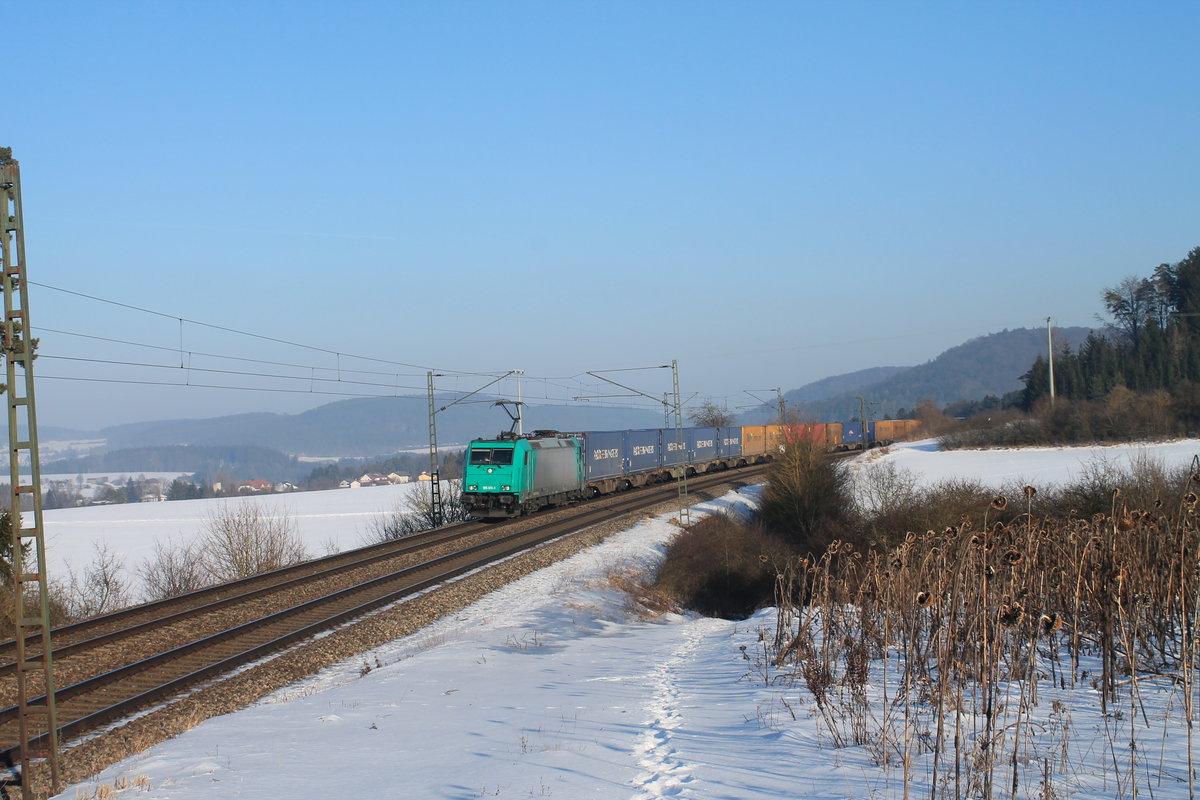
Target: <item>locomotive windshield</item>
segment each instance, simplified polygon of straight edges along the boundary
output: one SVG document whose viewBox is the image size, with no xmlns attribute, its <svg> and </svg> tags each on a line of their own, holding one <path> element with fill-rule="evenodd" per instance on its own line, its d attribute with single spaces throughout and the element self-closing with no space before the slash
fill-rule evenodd
<svg viewBox="0 0 1200 800">
<path fill-rule="evenodd" d="M 513 461 L 513 448 L 496 449 L 486 448 L 471 448 L 469 464 L 474 465 L 501 465 L 505 466 L 512 465 Z"/>
</svg>

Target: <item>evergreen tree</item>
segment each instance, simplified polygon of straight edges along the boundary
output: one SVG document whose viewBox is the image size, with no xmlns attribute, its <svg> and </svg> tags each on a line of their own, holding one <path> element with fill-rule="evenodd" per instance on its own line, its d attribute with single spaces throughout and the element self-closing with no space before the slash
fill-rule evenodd
<svg viewBox="0 0 1200 800">
<path fill-rule="evenodd" d="M 15 518 L 9 509 L 5 509 L 0 512 L 0 581 L 5 586 L 12 586 L 14 570 L 13 556 L 13 524 L 21 525 L 19 514 Z M 22 546 L 22 561 L 29 555 L 29 543 Z"/>
<path fill-rule="evenodd" d="M 1049 374 L 1047 361 L 1042 356 L 1038 355 L 1029 371 L 1019 378 L 1025 383 L 1021 405 L 1024 410 L 1030 411 L 1038 398 L 1049 393 Z"/>
</svg>

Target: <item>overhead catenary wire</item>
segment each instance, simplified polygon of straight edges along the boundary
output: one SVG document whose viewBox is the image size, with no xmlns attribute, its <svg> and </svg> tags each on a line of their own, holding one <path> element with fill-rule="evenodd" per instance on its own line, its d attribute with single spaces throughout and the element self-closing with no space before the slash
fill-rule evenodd
<svg viewBox="0 0 1200 800">
<path fill-rule="evenodd" d="M 30 285 L 79 297 L 167 319 L 234 334 L 336 356 L 345 356 L 362 360 L 395 365 L 426 371 L 436 369 L 430 366 L 354 354 L 271 336 L 245 331 L 228 326 L 191 319 L 180 315 L 171 314 L 52 285 L 29 280 Z M 456 370 L 438 370 L 463 374 Z"/>
<path fill-rule="evenodd" d="M 339 380 L 296 375 L 287 376 L 270 373 L 251 373 L 190 367 L 179 368 L 173 365 L 130 363 L 129 366 L 235 375 L 307 382 L 308 388 L 288 388 L 257 385 L 252 386 L 196 382 L 189 378 L 182 381 L 174 381 L 68 375 L 39 375 L 39 380 L 46 380 L 185 388 L 201 388 L 240 391 L 255 391 L 292 394 L 306 394 L 350 397 L 415 399 L 417 394 L 397 394 L 395 388 L 415 390 L 419 387 L 360 381 Z M 374 387 L 392 389 L 391 393 L 360 391 L 338 391 L 317 387 L 315 383 L 349 386 Z M 623 408 L 637 410 L 650 410 L 650 404 L 599 402 L 588 405 L 609 408 Z M 578 402 L 572 397 L 547 395 L 544 399 L 550 404 L 574 405 Z M 488 403 L 508 398 L 504 393 L 485 393 L 478 402 Z M 122 364 L 111 360 L 79 359 L 46 355 L 45 358 L 72 361 L 91 361 L 101 363 Z M 451 395 L 470 395 L 465 390 L 443 389 L 439 393 Z"/>
<path fill-rule="evenodd" d="M 186 351 L 183 366 L 143 361 L 59 355 L 44 352 L 41 357 L 51 360 L 153 369 L 165 369 L 290 381 L 303 381 L 309 385 L 306 389 L 269 389 L 293 393 L 334 394 L 345 396 L 381 397 L 394 396 L 397 390 L 421 391 L 422 387 L 400 383 L 398 378 L 412 374 L 369 370 L 342 369 L 345 374 L 388 376 L 397 380 L 386 382 L 348 380 L 345 376 L 329 377 L 318 375 L 318 371 L 334 373 L 335 368 L 234 356 Z M 182 382 L 58 375 L 41 377 L 54 380 L 82 380 L 101 383 L 155 385 L 252 391 L 268 391 L 264 386 L 236 386 L 225 384 L 198 383 L 188 380 Z M 191 356 L 202 356 L 263 365 L 287 367 L 303 370 L 303 375 L 214 368 L 195 365 Z M 573 386 L 533 376 L 526 380 L 563 390 L 566 394 L 554 394 L 547 390 L 540 399 L 553 403 L 569 405 L 584 401 L 623 397 L 619 395 L 581 397 L 577 394 L 583 385 L 578 382 Z M 315 388 L 317 383 L 335 383 L 391 389 L 393 394 L 320 391 Z M 44 328 L 40 330 L 129 345 L 175 354 L 175 348 Z M 653 405 L 649 403 L 588 402 L 592 406 L 649 410 Z M 483 402 L 492 402 L 506 397 L 505 393 L 485 393 Z M 468 395 L 474 393 L 456 389 L 444 388 L 439 392 L 451 395 Z M 461 373 L 449 377 L 465 377 Z M 623 396 L 633 400 L 637 396 Z"/>
<path fill-rule="evenodd" d="M 414 377 L 425 372 L 434 371 L 450 376 L 464 376 L 495 377 L 505 370 L 482 371 L 441 368 L 351 353 L 273 336 L 251 332 L 225 325 L 198 320 L 92 294 L 36 281 L 28 281 L 29 285 L 174 321 L 179 324 L 179 346 L 168 348 L 161 346 L 63 331 L 53 331 L 65 335 L 79 336 L 96 340 L 166 350 L 180 355 L 180 368 L 186 367 L 186 357 L 189 353 L 185 346 L 184 325 L 188 324 L 283 345 L 334 356 L 338 363 L 333 368 L 316 365 L 248 359 L 244 357 L 190 351 L 191 356 L 200 355 L 210 358 L 223 358 L 299 368 L 396 376 Z M 734 352 L 710 353 L 696 357 L 702 359 L 752 354 L 761 354 L 816 349 L 930 335 L 949 331 L 941 329 L 902 333 L 895 333 L 885 337 L 863 338 L 853 340 L 814 342 L 800 345 Z M 585 374 L 663 369 L 662 365 L 594 370 L 563 376 L 527 376 L 527 381 L 543 381 L 565 390 L 579 389 L 551 381 L 576 380 Z M 342 357 L 421 370 L 421 373 L 400 373 L 353 370 L 340 364 Z M 35 326 L 35 330 L 51 332 L 52 329 Z"/>
<path fill-rule="evenodd" d="M 384 375 L 396 377 L 419 377 L 425 373 L 400 373 L 392 371 L 354 369 L 346 367 L 341 368 L 253 358 L 190 350 L 185 353 L 190 356 L 198 356 L 274 366 L 290 367 L 308 370 L 321 370 L 370 375 Z M 94 340 L 104 342 L 174 353 L 180 352 L 177 348 L 68 331 L 40 326 L 35 326 L 35 332 L 45 332 Z"/>
<path fill-rule="evenodd" d="M 327 383 L 337 383 L 360 386 L 421 391 L 423 387 L 399 384 L 321 377 L 314 374 L 288 374 L 222 369 L 186 364 L 182 367 L 171 364 L 45 354 L 40 357 L 49 360 L 144 368 L 150 369 L 181 370 L 189 372 L 284 380 Z M 576 396 L 553 396 L 547 393 L 544 399 L 562 402 L 570 402 L 582 399 L 604 399 L 618 397 L 636 397 L 636 395 L 608 395 L 583 398 Z M 479 393 L 479 389 L 469 392 L 453 389 L 442 389 L 445 394 L 470 396 Z M 89 377 L 88 380 L 99 382 L 129 382 L 121 379 L 106 379 Z M 651 407 L 647 404 L 610 404 L 614 407 Z M 504 398 L 503 394 L 492 393 L 484 395 L 493 399 Z M 168 382 L 160 382 L 164 385 L 199 385 L 194 383 L 183 384 Z M 252 390 L 256 387 L 228 387 Z M 56 379 L 67 379 L 71 376 L 55 376 Z M 508 376 L 501 376 L 491 383 L 498 382 Z"/>
<path fill-rule="evenodd" d="M 147 369 L 178 369 L 187 375 L 184 381 L 160 381 L 116 376 L 106 377 L 79 375 L 42 375 L 48 380 L 135 385 L 150 385 L 247 391 L 263 391 L 360 397 L 400 396 L 399 391 L 421 391 L 422 387 L 406 384 L 400 379 L 423 374 L 386 370 L 358 369 L 343 365 L 343 358 L 429 371 L 428 367 L 412 363 L 356 354 L 194 319 L 41 282 L 29 281 L 30 285 L 176 322 L 179 327 L 177 345 L 171 346 L 38 326 L 33 327 L 37 333 L 49 333 L 105 343 L 146 349 L 179 356 L 172 364 L 114 358 L 101 358 L 41 352 L 40 358 L 70 362 Z M 187 349 L 185 325 L 192 325 L 335 357 L 335 366 L 259 358 Z M 588 386 L 581 378 L 590 373 L 580 372 L 575 374 L 543 377 L 526 375 L 526 383 L 543 383 L 542 400 L 553 404 L 576 405 Z M 232 376 L 279 381 L 305 381 L 306 388 L 292 388 L 220 383 L 198 383 L 191 379 L 191 373 Z M 197 365 L 196 358 L 304 370 L 302 375 Z M 474 377 L 495 377 L 494 383 L 507 377 L 508 370 L 489 371 L 438 369 L 439 373 L 451 378 Z M 372 392 L 336 391 L 320 388 L 318 384 L 335 384 L 392 390 L 390 394 Z M 630 398 L 633 402 L 588 402 L 593 406 L 649 410 L 650 406 Z M 367 380 L 355 380 L 346 376 L 385 377 L 391 379 L 386 383 Z M 504 399 L 505 393 L 485 393 L 481 398 Z M 472 392 L 442 389 L 448 395 L 468 395 Z M 657 369 L 661 367 L 641 367 L 636 369 Z"/>
<path fill-rule="evenodd" d="M 318 389 L 291 389 L 272 387 L 226 385 L 219 384 L 191 383 L 110 378 L 98 378 L 78 376 L 39 375 L 37 380 L 54 380 L 131 385 L 220 389 L 225 390 L 298 394 L 307 394 L 364 398 L 419 399 L 414 395 L 392 395 L 361 392 L 342 392 Z"/>
<path fill-rule="evenodd" d="M 187 383 L 164 381 L 39 374 L 38 380 L 45 380 L 163 387 L 275 393 L 280 394 L 300 394 L 371 399 L 376 398 L 420 401 L 424 399 L 415 394 L 387 394 L 366 392 L 338 391 L 317 388 L 301 389 L 293 389 L 276 387 L 248 386 L 191 382 Z M 608 403 L 589 404 L 605 408 L 641 410 L 651 410 L 650 405 Z M 465 403 L 490 403 L 500 399 L 505 399 L 503 395 L 492 395 L 485 399 Z M 574 405 L 569 398 L 553 398 L 546 398 L 553 404 Z M 464 392 L 451 392 L 461 394 Z"/>
<path fill-rule="evenodd" d="M 240 371 L 197 366 L 188 364 L 177 366 L 173 364 L 158 364 L 154 363 L 53 355 L 45 354 L 41 358 L 55 360 L 157 369 L 183 370 L 189 372 L 194 372 L 289 380 L 298 380 L 343 383 L 353 385 L 372 386 L 418 390 L 416 386 L 402 386 L 397 384 L 350 380 L 339 377 L 335 378 L 316 377 L 312 375 L 287 375 L 276 373 Z"/>
</svg>

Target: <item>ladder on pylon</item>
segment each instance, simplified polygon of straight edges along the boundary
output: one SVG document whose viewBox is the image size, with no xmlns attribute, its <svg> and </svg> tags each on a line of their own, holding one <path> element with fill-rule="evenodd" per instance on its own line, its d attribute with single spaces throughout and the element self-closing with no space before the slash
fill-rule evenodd
<svg viewBox="0 0 1200 800">
<path fill-rule="evenodd" d="M 680 396 L 680 391 L 677 360 L 672 360 L 671 366 L 672 370 L 673 391 L 675 402 L 674 411 L 677 453 L 682 460 L 682 468 L 677 479 L 677 483 L 679 511 L 678 521 L 683 529 L 690 528 L 690 505 L 687 481 L 687 474 L 689 467 L 689 460 L 687 456 L 686 441 L 683 423 L 682 402 Z"/>
<path fill-rule="evenodd" d="M 3 286 L 4 312 L 0 345 L 5 362 L 10 466 L 10 585 L 13 601 L 13 637 L 15 641 L 19 754 L 10 768 L 18 768 L 23 799 L 34 797 L 30 767 L 36 761 L 48 762 L 52 791 L 59 792 L 59 746 L 52 656 L 48 590 L 34 388 L 34 363 L 36 342 L 31 335 L 21 199 L 19 163 L 11 157 L 11 148 L 0 148 L 0 280 Z M 28 475 L 21 475 L 23 465 Z"/>
<path fill-rule="evenodd" d="M 440 527 L 444 522 L 444 512 L 441 494 L 439 461 L 436 430 L 436 410 L 434 374 L 431 370 L 427 375 L 428 406 L 429 412 L 429 444 L 430 466 L 429 472 L 430 482 L 430 520 L 434 528 Z"/>
</svg>

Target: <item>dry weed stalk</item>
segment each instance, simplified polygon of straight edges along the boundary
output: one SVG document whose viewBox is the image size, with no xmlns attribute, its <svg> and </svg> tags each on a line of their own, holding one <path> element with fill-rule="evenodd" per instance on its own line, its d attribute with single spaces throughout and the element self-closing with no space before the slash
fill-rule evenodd
<svg viewBox="0 0 1200 800">
<path fill-rule="evenodd" d="M 1056 794 L 1053 780 L 1069 767 L 1065 706 L 1055 699 L 1049 718 L 1039 711 L 1043 682 L 1063 693 L 1081 684 L 1097 690 L 1103 715 L 1128 714 L 1127 738 L 1111 729 L 1112 775 L 1127 797 L 1152 784 L 1151 765 L 1139 756 L 1139 732 L 1152 726 L 1138 688 L 1139 675 L 1166 675 L 1180 688 L 1187 725 L 1188 771 L 1192 776 L 1200 611 L 1200 466 L 1197 462 L 1173 511 L 1160 501 L 1134 504 L 1148 492 L 1110 490 L 1107 513 L 1046 518 L 1036 516 L 1037 491 L 1024 486 L 1022 504 L 1001 495 L 939 532 L 909 533 L 894 547 L 859 553 L 844 542 L 834 542 L 819 558 L 796 561 L 778 575 L 779 624 L 774 641 L 776 666 L 789 670 L 807 690 L 834 745 L 867 744 L 884 767 L 902 758 L 905 797 L 916 761 L 926 751 L 930 754 L 929 798 L 951 793 L 957 798 Z M 885 688 L 889 671 L 897 670 L 878 713 L 868 699 L 870 660 L 882 660 Z M 1084 658 L 1099 662 L 1098 675 L 1081 668 Z M 1115 759 L 1118 747 L 1128 752 L 1124 764 Z M 996 781 L 999 766 L 1008 780 Z"/>
</svg>

